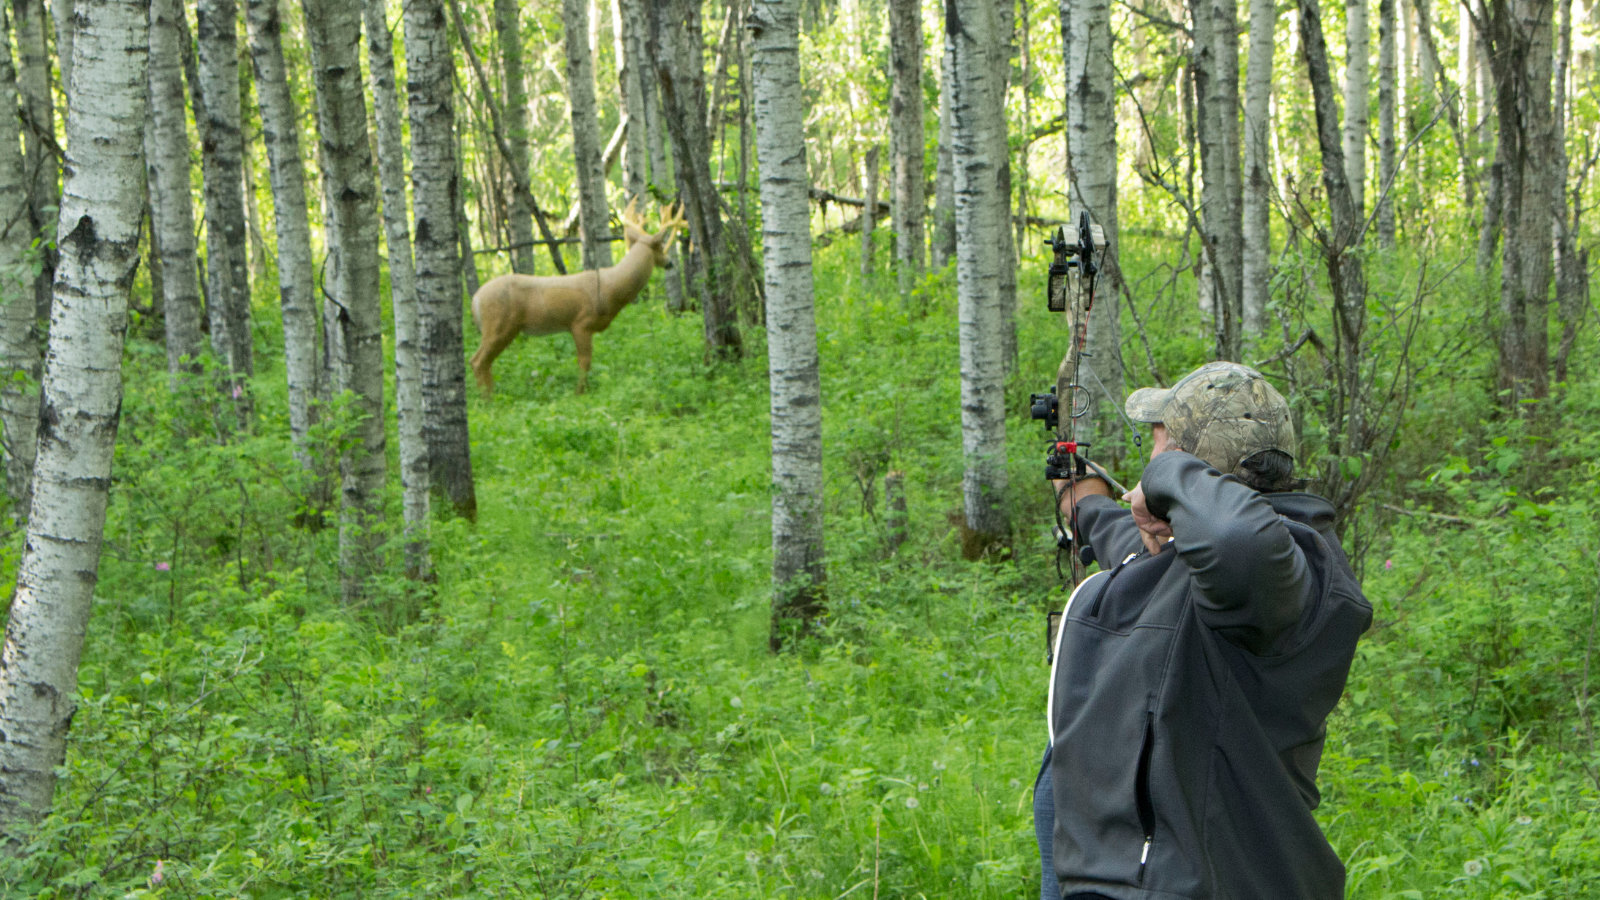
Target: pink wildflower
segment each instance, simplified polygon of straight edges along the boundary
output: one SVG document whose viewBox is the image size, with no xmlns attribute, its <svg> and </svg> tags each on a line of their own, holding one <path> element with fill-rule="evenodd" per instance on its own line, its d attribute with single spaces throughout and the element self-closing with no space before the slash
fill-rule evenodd
<svg viewBox="0 0 1600 900">
<path fill-rule="evenodd" d="M 158 859 L 150 876 L 147 882 L 152 889 L 160 886 L 164 883 L 165 878 L 164 871 L 164 860 Z"/>
<path fill-rule="evenodd" d="M 236 400 L 240 399 L 242 395 L 242 389 L 238 384 L 232 387 L 232 398 Z"/>
<path fill-rule="evenodd" d="M 170 571 L 171 567 L 169 562 L 165 561 L 159 561 L 154 564 L 155 570 L 165 572 Z"/>
<path fill-rule="evenodd" d="M 1393 559 L 1386 559 L 1383 567 L 1387 570 L 1392 570 L 1393 566 Z"/>
</svg>

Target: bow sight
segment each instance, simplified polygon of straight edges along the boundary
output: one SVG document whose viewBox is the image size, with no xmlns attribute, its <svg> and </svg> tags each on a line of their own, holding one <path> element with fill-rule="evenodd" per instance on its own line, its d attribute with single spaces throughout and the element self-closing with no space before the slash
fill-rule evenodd
<svg viewBox="0 0 1600 900">
<path fill-rule="evenodd" d="M 1080 448 L 1089 446 L 1087 442 L 1075 441 L 1070 431 L 1071 420 L 1081 417 L 1088 409 L 1088 394 L 1077 381 L 1079 358 L 1083 353 L 1089 314 L 1094 300 L 1094 285 L 1099 269 L 1095 251 L 1104 251 L 1106 243 L 1101 226 L 1091 225 L 1086 211 L 1080 213 L 1076 243 L 1069 243 L 1062 226 L 1047 244 L 1054 251 L 1046 286 L 1046 303 L 1049 311 L 1067 313 L 1072 327 L 1072 338 L 1068 353 L 1058 373 L 1057 384 L 1045 392 L 1030 394 L 1030 417 L 1042 421 L 1046 428 L 1059 437 L 1052 447 L 1047 464 L 1047 478 L 1062 478 L 1085 474 L 1082 460 L 1078 459 L 1075 472 L 1067 470 Z M 1067 432 L 1061 429 L 1059 398 L 1064 393 L 1072 397 Z"/>
</svg>

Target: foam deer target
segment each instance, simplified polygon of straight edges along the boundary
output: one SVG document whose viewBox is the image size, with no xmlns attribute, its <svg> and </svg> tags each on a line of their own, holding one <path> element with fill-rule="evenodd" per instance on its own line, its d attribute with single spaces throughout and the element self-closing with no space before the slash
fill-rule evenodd
<svg viewBox="0 0 1600 900">
<path fill-rule="evenodd" d="M 556 276 L 502 275 L 487 282 L 472 296 L 471 309 L 481 336 L 481 344 L 469 363 L 485 395 L 493 395 L 492 364 L 519 334 L 544 335 L 571 332 L 579 367 L 578 394 L 586 391 L 594 335 L 606 329 L 621 311 L 640 294 L 655 267 L 669 267 L 668 249 L 677 231 L 687 225 L 680 203 L 665 210 L 659 231 L 647 233 L 635 210 L 635 199 L 620 213 L 627 249 L 621 260 L 611 267 Z"/>
</svg>

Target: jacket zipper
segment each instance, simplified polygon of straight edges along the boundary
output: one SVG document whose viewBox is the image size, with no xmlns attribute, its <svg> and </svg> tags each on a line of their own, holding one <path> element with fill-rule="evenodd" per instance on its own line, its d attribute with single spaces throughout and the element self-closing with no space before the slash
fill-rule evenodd
<svg viewBox="0 0 1600 900">
<path fill-rule="evenodd" d="M 1138 883 L 1142 884 L 1145 875 L 1154 832 L 1155 814 L 1149 783 L 1151 759 L 1154 741 L 1154 712 L 1147 709 L 1145 731 L 1136 772 L 1136 801 L 1137 811 L 1144 838 L 1139 861 Z"/>
<path fill-rule="evenodd" d="M 1144 551 L 1140 550 L 1125 557 L 1120 564 L 1111 571 L 1104 585 L 1094 598 L 1089 609 L 1086 614 L 1086 618 L 1097 618 L 1099 613 L 1102 601 L 1115 578 L 1123 569 L 1127 565 L 1135 559 L 1142 555 Z"/>
</svg>

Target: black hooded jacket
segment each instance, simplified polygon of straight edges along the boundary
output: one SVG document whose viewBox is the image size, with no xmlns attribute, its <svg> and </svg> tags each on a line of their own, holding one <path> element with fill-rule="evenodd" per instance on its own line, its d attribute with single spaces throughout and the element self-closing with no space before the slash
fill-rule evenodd
<svg viewBox="0 0 1600 900">
<path fill-rule="evenodd" d="M 1145 469 L 1142 482 L 1150 512 L 1169 521 L 1176 539 L 1158 555 L 1144 550 L 1130 512 L 1107 498 L 1089 497 L 1078 504 L 1080 537 L 1104 570 L 1086 581 L 1070 602 L 1060 634 L 1051 684 L 1052 775 L 1056 816 L 1052 860 L 1065 895 L 1087 891 L 1122 900 L 1139 898 L 1343 900 L 1345 870 L 1311 814 L 1320 800 L 1315 780 L 1325 738 L 1325 720 L 1343 691 L 1358 637 L 1370 624 L 1372 612 L 1331 529 L 1334 510 L 1324 499 L 1303 493 L 1261 494 L 1185 452 L 1159 454 Z"/>
</svg>

